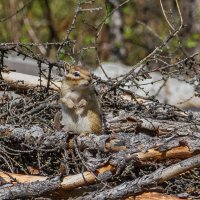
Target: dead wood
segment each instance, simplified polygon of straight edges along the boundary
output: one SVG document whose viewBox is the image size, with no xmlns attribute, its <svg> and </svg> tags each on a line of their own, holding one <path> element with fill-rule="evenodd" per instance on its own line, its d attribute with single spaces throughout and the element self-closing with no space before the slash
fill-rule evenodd
<svg viewBox="0 0 200 200">
<path fill-rule="evenodd" d="M 0 126 L 0 154 L 1 170 L 13 172 L 7 176 L 9 182 L 1 187 L 3 198 L 15 198 L 39 195 L 46 191 L 51 191 L 57 188 L 72 190 L 78 187 L 89 188 L 89 184 L 99 183 L 94 192 L 82 198 L 87 199 L 118 199 L 150 190 L 154 185 L 165 193 L 170 189 L 172 195 L 175 189 L 176 194 L 185 193 L 191 196 L 196 192 L 195 196 L 200 196 L 199 187 L 199 170 L 193 168 L 199 166 L 200 160 L 199 156 L 200 146 L 199 140 L 200 118 L 194 114 L 184 112 L 172 106 L 160 104 L 155 98 L 160 96 L 163 88 L 165 94 L 169 93 L 170 88 L 165 88 L 169 78 L 184 80 L 191 85 L 192 95 L 199 89 L 192 85 L 200 80 L 195 67 L 199 65 L 195 57 L 200 53 L 188 56 L 186 51 L 181 48 L 176 48 L 176 54 L 167 56 L 166 46 L 170 50 L 170 41 L 177 36 L 183 27 L 183 20 L 178 0 L 174 1 L 178 12 L 174 13 L 175 9 L 170 13 L 171 17 L 176 13 L 180 23 L 177 27 L 165 13 L 165 8 L 160 0 L 161 9 L 167 23 L 171 29 L 170 34 L 156 47 L 152 49 L 149 45 L 151 52 L 130 69 L 127 73 L 116 78 L 110 78 L 104 82 L 97 77 L 94 82 L 102 89 L 100 98 L 105 116 L 106 132 L 102 136 L 91 135 L 83 137 L 61 131 L 61 126 L 56 120 L 56 114 L 60 110 L 58 93 L 61 84 L 52 81 L 53 70 L 56 66 L 60 75 L 65 64 L 61 59 L 61 52 L 67 56 L 64 60 L 78 60 L 79 54 L 83 55 L 83 61 L 88 60 L 84 58 L 84 51 L 95 48 L 95 51 L 98 55 L 96 45 L 85 47 L 77 46 L 70 35 L 73 29 L 78 25 L 77 20 L 85 11 L 94 12 L 105 8 L 103 7 L 90 7 L 91 1 L 86 2 L 78 1 L 71 24 L 62 43 L 55 43 L 37 44 L 33 43 L 1 44 L 0 86 L 3 94 L 0 98 L 0 123 L 6 126 Z M 31 58 L 38 62 L 38 76 L 31 76 L 14 72 L 7 73 L 4 60 L 12 51 L 24 59 Z M 109 0 L 116 7 L 106 12 L 106 17 L 96 25 L 88 24 L 97 39 L 107 19 L 118 16 L 121 7 L 129 1 L 116 5 L 115 1 Z M 33 47 L 39 48 L 44 45 L 47 49 L 51 46 L 53 50 L 58 49 L 56 61 L 52 61 L 37 54 Z M 188 184 L 184 176 L 180 176 L 173 180 L 173 184 L 180 186 L 175 188 L 169 183 L 160 184 L 190 169 L 194 176 L 189 176 L 189 180 L 193 185 Z M 164 82 L 157 91 L 154 96 L 144 88 L 150 84 L 154 85 L 158 82 Z M 158 72 L 163 75 L 157 81 L 151 76 L 152 72 Z M 57 177 L 64 177 L 62 182 L 55 178 L 50 184 L 48 177 Z M 181 96 L 180 104 L 190 107 Z M 134 94 L 141 90 L 147 98 Z M 8 96 L 11 88 L 17 88 L 13 95 Z M 29 174 L 42 176 L 33 176 L 19 175 L 19 173 Z M 46 73 L 41 64 L 47 64 Z M 145 198 L 150 199 L 154 193 L 150 193 Z M 119 33 L 122 24 L 122 20 L 117 28 Z M 163 102 L 171 102 L 166 96 Z M 134 91 L 129 91 L 127 85 L 131 86 Z M 22 181 L 17 183 L 11 176 Z M 99 64 L 102 68 L 100 58 L 97 58 Z M 195 156 L 187 160 L 181 161 L 179 160 Z M 85 195 L 83 190 L 79 197 Z M 122 116 L 122 110 L 126 115 Z M 48 11 L 49 5 L 46 1 Z M 6 178 L 0 181 L 5 182 Z M 113 25 L 111 21 L 111 30 Z M 15 94 L 19 94 L 17 98 Z M 5 124 L 13 124 L 8 126 Z M 18 13 L 19 9 L 14 15 Z"/>
<path fill-rule="evenodd" d="M 68 190 L 73 189 L 86 185 L 95 183 L 97 177 L 103 176 L 104 173 L 113 171 L 115 169 L 110 165 L 108 165 L 106 166 L 96 170 L 95 172 L 86 172 L 74 175 L 64 177 L 62 181 L 61 181 L 59 185 L 61 188 L 62 189 Z M 38 182 L 44 182 L 48 180 L 48 177 L 46 176 L 39 176 L 29 175 L 17 174 L 0 172 L 0 177 L 5 181 L 8 183 L 12 183 L 13 180 L 19 184 L 19 183 L 22 184 Z"/>
<path fill-rule="evenodd" d="M 175 196 L 171 195 L 168 195 L 156 192 L 145 192 L 141 194 L 137 194 L 136 196 L 129 197 L 125 199 L 128 200 L 148 200 L 146 199 L 153 200 L 184 200 L 190 200 L 187 198 L 179 198 Z M 71 196 L 78 196 L 77 192 L 83 191 L 86 192 L 86 188 L 80 188 L 80 190 L 76 191 L 78 190 L 71 191 L 70 193 L 62 190 L 58 191 L 59 192 L 52 193 L 52 196 L 55 196 L 58 200 L 58 196 L 61 199 L 68 199 L 69 197 L 74 198 Z M 73 195 L 73 193 L 76 193 L 76 195 Z M 81 196 L 83 192 L 80 194 Z"/>
<path fill-rule="evenodd" d="M 85 172 L 82 174 L 76 174 L 78 175 L 64 177 L 63 181 L 61 182 L 60 183 L 58 178 L 53 178 L 55 179 L 48 180 L 48 177 L 38 176 L 23 175 L 19 174 L 6 173 L 0 172 L 0 176 L 2 179 L 8 183 L 2 188 L 0 188 L 0 198 L 3 199 L 12 199 L 21 197 L 25 197 L 41 195 L 46 193 L 47 192 L 51 192 L 56 189 L 60 188 L 62 190 L 68 190 L 77 188 L 85 185 L 94 183 L 96 178 L 94 174 L 90 172 Z M 149 193 L 144 193 L 136 196 L 134 197 L 129 197 L 125 199 L 128 200 L 132 200 L 130 199 L 141 200 L 149 199 L 156 200 L 161 200 L 159 199 L 166 200 L 179 200 L 180 198 L 175 197 L 154 192 L 147 192 Z M 100 174 L 96 174 L 97 176 L 109 171 L 113 169 L 112 166 L 108 166 L 102 168 L 96 171 Z M 61 198 L 62 197 L 62 193 L 60 190 L 59 194 L 57 193 L 56 192 L 57 197 Z"/>
<path fill-rule="evenodd" d="M 148 200 L 146 199 L 153 200 L 180 200 L 182 199 L 174 196 L 172 196 L 163 194 L 155 192 L 146 192 L 144 193 L 133 197 L 129 197 L 125 199 L 128 200 Z M 186 200 L 185 197 L 184 199 Z"/>
<path fill-rule="evenodd" d="M 6 182 L 10 183 L 14 180 L 15 181 L 18 183 L 27 183 L 39 181 L 44 181 L 48 179 L 48 177 L 43 176 L 27 175 L 20 174 L 8 173 L 0 172 L 0 177 L 4 179 Z"/>
<path fill-rule="evenodd" d="M 64 177 L 64 178 L 61 184 L 61 188 L 69 190 L 69 189 L 73 189 L 86 185 L 92 184 L 96 182 L 96 180 L 99 181 L 95 178 L 102 179 L 99 177 L 103 177 L 103 174 L 114 171 L 114 167 L 110 165 L 108 165 L 99 169 L 94 172 L 85 172 L 80 174 Z"/>
<path fill-rule="evenodd" d="M 55 177 L 57 178 L 46 180 L 38 181 L 22 183 L 8 184 L 7 184 L 0 188 L 0 199 L 4 200 L 5 199 L 12 199 L 29 197 L 38 196 L 47 192 L 52 191 L 59 188 L 60 186 L 60 182 L 59 178 Z"/>
<path fill-rule="evenodd" d="M 200 155 L 198 155 L 180 162 L 169 167 L 165 168 L 162 167 L 151 174 L 143 176 L 143 177 L 135 179 L 134 181 L 128 181 L 121 184 L 111 189 L 105 190 L 102 192 L 94 192 L 90 194 L 83 197 L 77 198 L 77 200 L 80 199 L 94 199 L 98 200 L 113 199 L 122 199 L 132 195 L 134 195 L 144 191 L 148 188 L 168 180 L 175 176 L 176 176 L 186 171 L 200 166 Z"/>
<path fill-rule="evenodd" d="M 90 166 L 88 170 L 94 171 L 102 167 L 106 164 L 109 164 L 117 168 L 119 162 L 120 165 L 125 167 L 129 161 L 133 160 L 137 160 L 138 163 L 146 161 L 154 160 L 179 159 L 184 159 L 196 154 L 200 151 L 198 139 L 195 134 L 191 135 L 181 136 L 176 135 L 167 137 L 154 136 L 152 137 L 144 133 L 131 134 L 123 133 L 118 134 L 104 135 L 99 136 L 91 134 L 92 135 L 81 137 L 83 136 L 78 136 L 76 140 L 78 150 L 84 152 L 85 150 L 94 151 L 99 151 L 106 154 L 112 153 L 112 157 L 110 159 L 108 158 L 99 160 L 94 158 L 90 162 Z M 19 146 L 16 148 L 26 148 L 27 151 L 43 151 L 41 152 L 53 151 L 51 152 L 61 149 L 75 149 L 74 143 L 74 139 L 70 139 L 71 136 L 64 132 L 55 132 L 53 133 L 45 132 L 40 127 L 34 126 L 30 129 L 19 128 L 15 128 L 11 126 L 0 126 L 0 132 L 1 136 L 5 137 L 17 144 Z M 11 152 L 16 150 L 9 149 L 4 146 L 6 153 Z M 84 159 L 92 159 L 86 157 Z"/>
<path fill-rule="evenodd" d="M 82 151 L 85 149 L 97 149 L 102 152 L 116 152 L 120 151 L 135 152 L 130 154 L 126 158 L 130 159 L 135 156 L 142 160 L 157 159 L 161 160 L 168 158 L 186 158 L 196 153 L 200 150 L 199 141 L 200 139 L 197 132 L 197 127 L 188 123 L 187 126 L 183 123 L 173 122 L 173 127 L 171 126 L 168 130 L 165 122 L 163 126 L 159 128 L 169 132 L 170 135 L 158 136 L 150 136 L 144 132 L 139 132 L 136 134 L 131 133 L 129 134 L 125 133 L 121 133 L 108 135 L 103 135 L 99 136 L 91 134 L 87 136 L 77 136 L 77 142 L 78 148 Z M 0 126 L 0 133 L 2 137 L 8 138 L 12 141 L 17 141 L 18 144 L 23 143 L 22 145 L 33 147 L 41 149 L 43 148 L 62 147 L 67 140 L 67 148 L 73 149 L 74 147 L 73 139 L 70 139 L 71 136 L 67 133 L 61 131 L 51 132 L 44 132 L 39 126 L 34 126 L 29 129 L 21 128 L 16 128 L 7 124 L 6 126 Z M 170 134 L 174 126 L 182 125 L 182 129 L 174 130 L 173 134 Z M 185 135 L 181 135 L 182 131 L 185 131 Z M 145 147 L 142 145 L 145 144 Z"/>
<path fill-rule="evenodd" d="M 61 183 L 61 188 L 66 190 L 73 189 L 86 185 L 95 183 L 97 181 L 96 178 L 99 177 L 103 176 L 104 173 L 108 172 L 112 172 L 116 171 L 115 167 L 110 165 L 109 165 L 102 167 L 93 172 L 86 172 L 79 174 L 64 177 L 62 182 Z M 160 159 L 175 158 L 179 157 L 183 158 L 188 156 L 191 155 L 189 152 L 188 148 L 183 147 L 179 147 L 165 152 L 163 157 L 162 158 L 162 153 L 157 152 L 154 150 L 149 150 L 149 152 L 145 153 L 136 153 L 127 157 L 126 159 L 128 160 L 133 159 L 137 157 L 138 158 L 142 161 L 150 160 L 154 159 L 158 160 Z M 39 181 L 44 181 L 48 179 L 48 177 L 43 176 L 27 175 L 8 173 L 6 173 L 0 172 L 0 177 L 4 179 L 7 183 L 8 182 L 12 181 L 12 179 L 16 180 L 19 183 L 23 183 Z M 153 153 L 152 155 L 152 152 L 156 152 L 155 154 Z M 176 155 L 181 155 L 179 156 Z"/>
<path fill-rule="evenodd" d="M 199 147 L 196 142 L 198 139 L 196 134 L 192 134 L 184 136 L 176 135 L 173 137 L 162 137 L 162 135 L 158 136 L 150 136 L 145 133 L 139 132 L 136 134 L 121 133 L 108 135 L 97 136 L 92 134 L 87 136 L 79 136 L 76 138 L 77 148 L 74 144 L 73 134 L 72 136 L 67 133 L 58 131 L 53 133 L 44 131 L 44 130 L 36 126 L 31 127 L 30 129 L 20 128 L 16 128 L 7 124 L 6 126 L 0 126 L 0 136 L 16 143 L 20 146 L 25 147 L 32 151 L 43 151 L 54 150 L 61 148 L 65 148 L 69 149 L 78 148 L 80 152 L 87 149 L 92 151 L 97 150 L 104 153 L 113 153 L 111 158 L 104 160 L 94 159 L 89 161 L 90 163 L 89 171 L 64 177 L 60 185 L 61 189 L 68 190 L 107 180 L 111 178 L 119 168 L 127 166 L 128 162 L 134 161 L 136 165 L 142 162 L 156 160 L 177 159 L 184 159 L 192 156 L 199 152 Z M 29 175 L 9 174 L 20 183 L 23 183 L 47 180 L 48 176 L 37 176 Z M 170 166 L 171 171 L 167 170 L 163 170 L 159 179 L 163 181 L 183 172 L 178 169 L 185 170 L 189 168 L 180 168 L 181 163 L 177 166 Z M 2 178 L 9 182 L 12 180 L 4 173 L 0 173 Z M 3 145 L 3 150 L 7 152 L 14 151 L 14 149 L 10 149 Z M 140 181 L 144 179 L 136 179 L 141 182 L 141 187 L 147 184 Z M 149 182 L 146 183 L 150 185 L 152 181 L 149 177 Z"/>
<path fill-rule="evenodd" d="M 114 185 L 122 183 L 114 178 L 119 177 L 122 172 L 131 165 L 142 168 L 147 162 L 154 166 L 156 162 L 148 162 L 155 160 L 161 163 L 164 159 L 168 166 L 172 163 L 190 157 L 199 153 L 200 149 L 199 142 L 200 138 L 199 133 L 199 116 L 181 111 L 167 109 L 163 111 L 159 109 L 153 111 L 157 118 L 154 118 L 144 112 L 144 116 L 138 116 L 133 112 L 128 112 L 124 114 L 120 114 L 116 117 L 107 120 L 108 126 L 108 133 L 98 136 L 91 134 L 87 136 L 78 136 L 75 138 L 73 134 L 67 133 L 63 131 L 57 131 L 33 125 L 31 128 L 18 128 L 21 126 L 12 126 L 10 125 L 0 126 L 0 135 L 2 136 L 1 147 L 6 156 L 5 162 L 2 166 L 15 173 L 30 173 L 24 166 L 23 170 L 18 166 L 16 171 L 13 167 L 13 160 L 6 163 L 6 159 L 9 158 L 9 153 L 18 153 L 14 160 L 20 165 L 19 161 L 20 155 L 26 163 L 28 155 L 25 155 L 26 150 L 30 154 L 35 154 L 31 158 L 30 166 L 36 167 L 37 174 L 47 174 L 39 177 L 46 180 L 49 174 L 57 175 L 61 173 L 58 164 L 52 165 L 48 158 L 53 159 L 55 157 L 63 161 L 59 164 L 65 161 L 64 166 L 65 175 L 63 180 L 60 184 L 62 190 L 69 190 L 97 183 L 103 183 L 106 181 L 105 185 L 109 184 L 114 179 Z M 27 117 L 35 113 L 41 112 L 45 107 L 48 101 L 45 100 L 41 105 L 34 107 L 34 102 L 32 107 L 26 110 L 22 117 Z M 98 171 L 108 166 L 111 167 L 102 173 Z M 63 150 L 68 157 L 62 156 L 56 152 L 60 152 L 64 154 Z M 149 102 L 145 102 L 145 106 L 151 106 Z M 53 154 L 45 155 L 48 152 L 53 152 Z M 29 177 L 35 184 L 34 178 Z M 173 162 L 169 159 L 175 159 Z M 68 152 L 76 152 L 70 154 Z M 55 163 L 60 163 L 54 160 Z M 126 184 L 126 178 L 124 181 Z"/>
<path fill-rule="evenodd" d="M 199 153 L 200 148 L 199 143 L 200 138 L 199 133 L 199 116 L 194 114 L 192 116 L 188 113 L 180 111 L 171 111 L 170 116 L 178 120 L 165 120 L 158 118 L 165 116 L 169 117 L 168 113 L 162 110 L 154 110 L 158 117 L 154 119 L 148 116 L 144 118 L 144 116 L 137 117 L 131 112 L 119 115 L 108 122 L 108 129 L 109 135 L 105 134 L 98 136 L 92 134 L 87 136 L 78 136 L 75 138 L 73 134 L 67 133 L 63 131 L 55 131 L 45 128 L 44 129 L 34 125 L 29 128 L 21 128 L 9 125 L 0 126 L 1 143 L 1 148 L 6 157 L 3 161 L 6 163 L 2 166 L 15 173 L 23 172 L 30 173 L 26 168 L 17 167 L 18 170 L 13 169 L 16 160 L 20 166 L 19 159 L 21 156 L 26 163 L 28 155 L 32 154 L 30 166 L 36 167 L 37 174 L 52 174 L 45 169 L 53 169 L 54 176 L 61 173 L 58 164 L 51 165 L 52 162 L 46 159 L 55 157 L 63 161 L 66 157 L 61 157 L 57 152 L 67 151 L 65 155 L 69 156 L 69 152 L 75 151 L 65 163 L 65 177 L 60 185 L 63 190 L 69 190 L 97 183 L 103 183 L 106 181 L 105 185 L 117 177 L 128 167 L 132 165 L 141 168 L 146 165 L 144 162 L 155 160 L 161 163 L 164 159 L 168 166 L 172 165 L 168 159 L 175 159 L 172 163 L 192 156 Z M 26 111 L 24 115 L 35 112 L 38 107 L 34 107 Z M 102 173 L 97 171 L 103 168 L 108 165 L 110 168 Z M 14 162 L 9 156 L 10 153 L 15 154 Z M 141 176 L 136 176 L 136 180 L 140 180 Z M 53 154 L 46 155 L 47 152 L 53 152 Z M 134 193 L 126 193 L 128 197 Z M 121 182 L 114 181 L 118 186 Z M 151 182 L 146 185 L 151 188 Z M 144 191 L 143 188 L 139 188 L 139 191 Z M 49 177 L 44 175 L 41 179 Z M 40 105 L 45 106 L 46 102 Z M 75 162 L 72 165 L 67 163 Z M 155 165 L 153 161 L 150 165 Z M 25 155 L 26 150 L 29 154 Z M 101 156 L 97 158 L 98 153 Z M 126 183 L 126 179 L 122 181 Z"/>
<path fill-rule="evenodd" d="M 7 83 L 11 88 L 16 89 L 32 89 L 38 87 L 36 86 L 40 86 L 47 87 L 47 82 L 48 82 L 46 78 L 41 77 L 41 81 L 39 76 L 36 76 L 25 74 L 20 73 L 16 72 L 2 72 L 2 76 L 6 84 Z M 49 88 L 54 90 L 57 91 L 58 91 L 61 85 L 61 82 L 53 82 L 51 81 Z"/>
</svg>

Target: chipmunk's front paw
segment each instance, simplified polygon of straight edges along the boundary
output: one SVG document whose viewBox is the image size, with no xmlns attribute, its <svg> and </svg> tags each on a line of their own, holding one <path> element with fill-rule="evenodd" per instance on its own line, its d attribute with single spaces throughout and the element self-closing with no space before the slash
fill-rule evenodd
<svg viewBox="0 0 200 200">
<path fill-rule="evenodd" d="M 79 115 L 83 115 L 84 111 L 85 113 L 86 108 L 85 108 L 87 105 L 88 104 L 86 100 L 84 99 L 82 99 L 78 104 L 76 108 L 76 114 Z"/>
<path fill-rule="evenodd" d="M 86 107 L 88 103 L 87 102 L 85 99 L 82 99 L 78 104 L 78 106 L 79 108 Z"/>
<path fill-rule="evenodd" d="M 74 102 L 70 99 L 67 101 L 67 104 L 68 108 L 72 109 L 72 108 L 76 107 L 75 106 Z"/>
<path fill-rule="evenodd" d="M 77 108 L 75 112 L 76 112 L 76 114 L 80 116 L 83 115 L 83 114 L 85 111 L 84 107 L 81 107 Z"/>
<path fill-rule="evenodd" d="M 63 103 L 70 109 L 74 108 L 75 106 L 74 102 L 70 99 L 61 98 L 61 102 Z"/>
</svg>

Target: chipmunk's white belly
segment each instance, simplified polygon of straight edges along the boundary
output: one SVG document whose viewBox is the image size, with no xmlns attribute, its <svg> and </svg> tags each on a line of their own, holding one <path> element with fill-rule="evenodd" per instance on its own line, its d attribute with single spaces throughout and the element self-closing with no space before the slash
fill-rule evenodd
<svg viewBox="0 0 200 200">
<path fill-rule="evenodd" d="M 65 127 L 67 130 L 68 131 L 72 131 L 76 133 L 82 133 L 87 132 L 91 133 L 92 132 L 91 128 L 91 124 L 88 117 L 86 115 L 84 116 L 76 115 L 76 117 L 74 117 L 74 115 L 67 109 L 66 109 L 62 111 L 62 122 Z"/>
</svg>

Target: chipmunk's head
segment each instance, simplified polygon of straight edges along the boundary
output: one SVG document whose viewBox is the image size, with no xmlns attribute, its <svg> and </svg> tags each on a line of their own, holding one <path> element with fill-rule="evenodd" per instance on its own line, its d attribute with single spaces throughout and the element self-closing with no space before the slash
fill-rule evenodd
<svg viewBox="0 0 200 200">
<path fill-rule="evenodd" d="M 89 87 L 91 83 L 91 77 L 89 69 L 85 68 L 87 67 L 75 66 L 70 66 L 69 68 L 68 66 L 66 77 L 65 75 L 65 80 L 69 86 L 73 89 L 85 89 Z"/>
</svg>

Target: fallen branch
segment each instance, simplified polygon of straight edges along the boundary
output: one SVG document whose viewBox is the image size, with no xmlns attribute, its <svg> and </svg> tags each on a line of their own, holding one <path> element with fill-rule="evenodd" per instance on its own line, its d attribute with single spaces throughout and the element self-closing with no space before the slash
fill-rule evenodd
<svg viewBox="0 0 200 200">
<path fill-rule="evenodd" d="M 96 177 L 100 176 L 107 172 L 111 172 L 114 171 L 114 167 L 110 165 L 103 167 L 97 170 L 96 171 L 95 173 L 89 172 L 85 172 L 81 174 L 74 175 L 65 177 L 64 178 L 61 184 L 61 188 L 69 190 L 69 189 L 73 189 L 90 184 L 92 184 L 96 182 Z"/>
<path fill-rule="evenodd" d="M 115 167 L 111 166 L 112 165 L 107 165 L 107 166 L 97 169 L 94 173 L 92 172 L 86 172 L 79 174 L 64 177 L 62 183 L 61 181 L 60 186 L 61 188 L 66 190 L 73 189 L 90 184 L 92 184 L 96 182 L 96 177 L 100 177 L 105 173 L 109 172 L 113 172 L 116 170 Z M 180 147 L 173 149 L 166 152 L 164 157 L 162 157 L 162 154 L 154 150 L 150 150 L 146 153 L 136 153 L 131 156 L 127 156 L 127 160 L 133 159 L 133 158 L 137 157 L 142 161 L 150 160 L 154 159 L 175 158 L 177 158 L 177 154 L 183 158 L 185 154 L 187 156 L 191 155 L 188 148 L 183 147 Z M 14 180 L 18 183 L 27 183 L 39 181 L 45 181 L 49 178 L 46 176 L 24 175 L 20 174 L 6 173 L 0 172 L 0 177 L 4 179 L 5 181 L 9 183 L 13 181 Z"/>
<path fill-rule="evenodd" d="M 166 138 L 156 137 L 158 136 L 150 137 L 145 134 L 140 133 L 142 136 L 142 141 L 139 134 L 133 134 L 121 133 L 118 135 L 101 135 L 99 136 L 91 134 L 87 136 L 77 136 L 77 143 L 78 147 L 81 151 L 85 149 L 97 149 L 103 152 L 115 152 L 122 151 L 127 152 L 130 150 L 137 153 L 131 153 L 126 154 L 126 159 L 129 160 L 137 157 L 140 161 L 155 160 L 162 160 L 172 158 L 180 158 L 182 159 L 190 157 L 200 150 L 198 143 L 200 142 L 197 137 L 191 135 L 182 137 L 182 135 L 174 137 Z M 30 129 L 16 128 L 9 125 L 7 126 L 0 126 L 0 135 L 3 137 L 10 138 L 10 140 L 17 141 L 18 144 L 23 143 L 26 138 L 28 147 L 39 145 L 34 148 L 42 150 L 40 146 L 44 147 L 44 150 L 50 148 L 50 149 L 64 145 L 64 142 L 68 136 L 66 132 L 55 132 L 51 134 L 46 134 L 40 127 L 34 126 Z M 74 149 L 73 143 L 73 139 L 69 139 L 67 142 L 67 149 Z M 145 142 L 146 144 L 145 149 L 140 146 Z M 133 143 L 137 143 L 137 146 L 132 145 Z"/>
<path fill-rule="evenodd" d="M 105 173 L 106 172 L 112 172 L 116 170 L 114 166 L 108 165 L 107 166 L 97 169 L 94 173 L 90 172 L 86 172 L 79 174 L 64 177 L 62 182 L 61 183 L 61 187 L 66 190 L 70 189 L 74 189 L 88 184 L 92 184 L 95 183 L 97 177 Z M 187 147 L 178 147 L 171 150 L 161 153 L 153 149 L 148 150 L 146 153 L 135 153 L 131 155 L 126 157 L 126 160 L 130 160 L 136 158 L 136 156 L 139 160 L 143 161 L 152 160 L 166 159 L 173 158 L 185 158 L 192 155 L 192 154 Z M 7 183 L 12 181 L 11 177 L 17 181 L 19 183 L 26 183 L 38 181 L 44 181 L 48 179 L 48 177 L 43 176 L 27 175 L 8 173 L 6 173 L 0 172 L 0 177 L 4 179 Z"/>
<path fill-rule="evenodd" d="M 60 180 L 57 178 L 53 178 L 55 179 L 48 180 L 36 181 L 32 182 L 20 183 L 15 184 L 11 186 L 10 185 L 0 188 L 0 199 L 4 200 L 5 199 L 12 199 L 30 197 L 37 196 L 45 193 L 46 192 L 52 191 L 59 188 L 60 186 Z"/>
<path fill-rule="evenodd" d="M 61 183 L 58 178 L 53 178 L 55 179 L 48 180 L 48 177 L 23 175 L 18 174 L 6 173 L 0 172 L 0 177 L 4 179 L 4 181 L 8 182 L 9 183 L 13 183 L 13 180 L 14 181 L 18 182 L 11 186 L 11 185 L 7 184 L 4 188 L 0 188 L 0 198 L 3 199 L 9 199 L 23 197 L 35 196 L 40 194 L 41 195 L 47 192 L 51 192 L 56 189 L 60 188 L 62 190 L 68 190 L 77 188 L 85 185 L 89 183 L 91 184 L 95 182 L 95 177 L 92 173 L 88 172 L 81 174 L 70 176 L 65 177 Z M 147 192 L 149 193 L 145 193 L 135 196 L 137 197 L 130 197 L 125 200 L 133 200 L 131 199 L 139 200 L 143 200 L 147 199 L 158 200 L 162 199 L 163 200 L 179 200 L 179 198 L 154 192 Z M 109 171 L 112 170 L 112 166 L 107 166 L 97 170 L 99 172 L 98 176 Z M 56 195 L 62 195 L 62 192 L 58 192 L 60 193 Z"/>
<path fill-rule="evenodd" d="M 2 76 L 4 80 L 11 88 L 16 89 L 27 89 L 34 88 L 38 86 L 40 86 L 40 78 L 37 76 L 36 76 L 25 74 L 20 73 L 16 72 L 2 72 Z M 62 82 L 52 82 L 51 80 L 50 85 L 50 87 L 49 88 L 54 90 L 57 91 L 60 89 L 61 83 Z M 45 78 L 41 77 L 41 85 L 45 87 L 47 87 L 47 82 L 48 82 Z"/>
<path fill-rule="evenodd" d="M 145 189 L 151 187 L 168 180 L 185 172 L 192 169 L 200 166 L 200 155 L 198 155 L 180 162 L 164 169 L 163 167 L 160 168 L 151 174 L 136 179 L 132 181 L 128 181 L 121 184 L 111 189 L 105 190 L 102 192 L 94 192 L 90 194 L 83 197 L 77 198 L 77 200 L 80 199 L 84 200 L 89 199 L 99 200 L 118 199 L 123 199 L 129 196 L 135 195 L 141 192 L 145 191 Z"/>
<path fill-rule="evenodd" d="M 61 181 L 60 186 L 61 188 L 66 190 L 73 189 L 89 184 L 91 184 L 95 183 L 96 179 L 96 177 L 101 176 L 104 174 L 104 173 L 113 171 L 114 169 L 115 168 L 110 165 L 108 165 L 106 166 L 101 168 L 92 173 L 93 172 L 86 172 L 74 175 L 64 177 L 62 183 Z M 12 183 L 13 179 L 14 180 L 18 183 L 24 184 L 29 183 L 40 182 L 47 181 L 49 177 L 45 176 L 41 176 L 27 175 L 8 173 L 4 173 L 0 171 L 0 177 L 4 179 L 7 183 Z"/>
<path fill-rule="evenodd" d="M 194 152 L 191 152 L 187 146 L 182 146 L 180 147 L 176 147 L 167 151 L 161 152 L 159 151 L 154 149 L 150 149 L 146 152 L 142 152 L 136 153 L 130 156 L 129 159 L 132 157 L 137 156 L 141 161 L 154 160 L 161 160 L 177 158 L 182 159 L 192 157 L 190 156 L 194 155 Z"/>
</svg>

